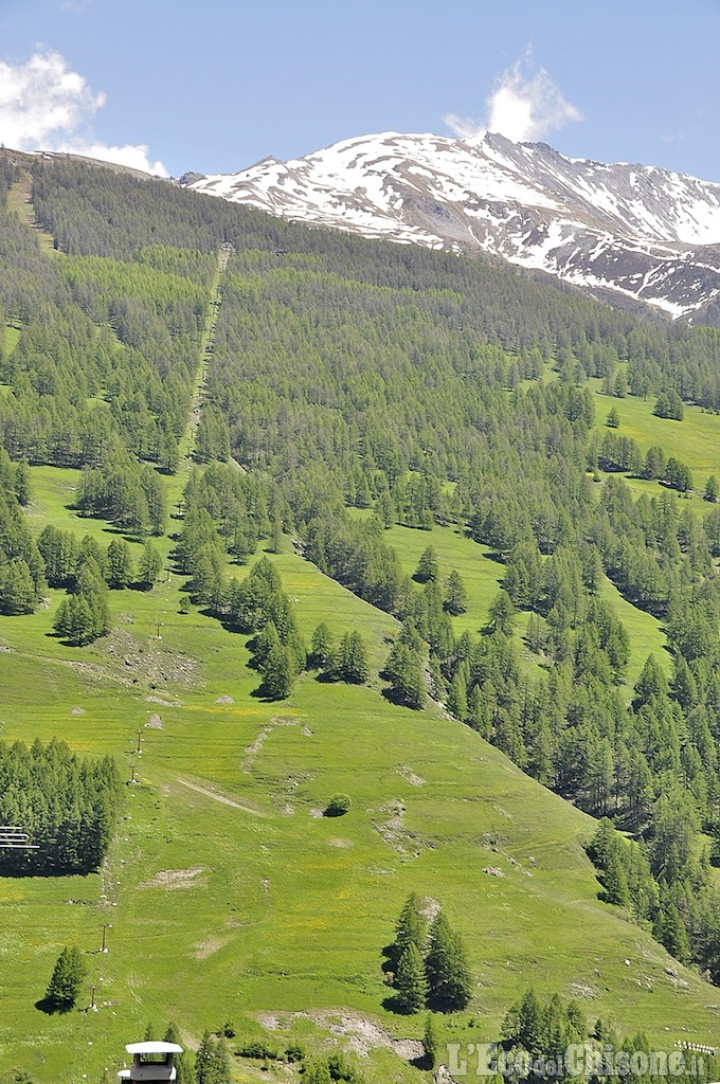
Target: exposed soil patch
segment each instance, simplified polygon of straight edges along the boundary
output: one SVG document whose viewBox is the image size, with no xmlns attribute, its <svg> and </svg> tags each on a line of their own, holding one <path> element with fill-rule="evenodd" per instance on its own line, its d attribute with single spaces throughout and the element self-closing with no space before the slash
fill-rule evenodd
<svg viewBox="0 0 720 1084">
<path fill-rule="evenodd" d="M 277 726 L 294 726 L 298 724 L 299 720 L 291 716 L 275 716 L 271 718 L 270 723 L 263 727 L 254 742 L 245 749 L 246 756 L 242 767 L 243 773 L 247 774 L 251 773 L 254 761 L 267 738 Z"/>
<path fill-rule="evenodd" d="M 230 941 L 231 937 L 226 936 L 224 937 L 218 937 L 210 938 L 198 943 L 195 947 L 193 954 L 194 958 L 199 961 L 206 959 L 227 945 Z"/>
<path fill-rule="evenodd" d="M 168 889 L 190 888 L 198 883 L 196 879 L 199 875 L 205 872 L 205 867 L 193 867 L 188 869 L 176 870 L 166 870 L 160 871 L 151 879 L 140 884 L 140 888 L 162 887 Z"/>
<path fill-rule="evenodd" d="M 400 855 L 405 858 L 418 858 L 423 848 L 432 848 L 432 844 L 406 828 L 404 820 L 405 814 L 405 804 L 399 799 L 394 799 L 385 806 L 381 806 L 378 812 L 386 815 L 386 820 L 374 820 L 374 826 L 385 841 Z"/>
<path fill-rule="evenodd" d="M 198 666 L 197 660 L 190 655 L 164 648 L 161 640 L 139 641 L 127 629 L 115 628 L 103 645 L 109 667 L 127 683 L 188 685 L 195 680 Z"/>
<path fill-rule="evenodd" d="M 420 1058 L 424 1055 L 424 1047 L 421 1041 L 413 1039 L 395 1039 L 382 1027 L 359 1014 L 326 1010 L 319 1010 L 312 1012 L 301 1011 L 292 1013 L 258 1014 L 259 1022 L 270 1031 L 280 1029 L 294 1018 L 309 1019 L 319 1027 L 344 1040 L 344 1049 L 366 1057 L 371 1049 L 386 1048 L 408 1061 Z"/>
<path fill-rule="evenodd" d="M 424 917 L 429 925 L 431 924 L 441 910 L 441 906 L 440 901 L 432 897 L 423 897 L 420 906 L 420 912 Z"/>
<path fill-rule="evenodd" d="M 417 787 L 424 785 L 425 779 L 406 766 L 402 766 L 398 771 L 398 774 L 410 784 Z"/>
</svg>

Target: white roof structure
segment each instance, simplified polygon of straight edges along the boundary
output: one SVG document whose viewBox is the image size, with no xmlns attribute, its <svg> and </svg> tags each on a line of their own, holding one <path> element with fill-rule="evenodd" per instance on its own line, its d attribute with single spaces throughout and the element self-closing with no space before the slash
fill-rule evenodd
<svg viewBox="0 0 720 1084">
<path fill-rule="evenodd" d="M 183 1048 L 177 1044 L 163 1041 L 145 1041 L 126 1045 L 126 1051 L 134 1057 L 132 1067 L 123 1069 L 118 1075 L 121 1081 L 164 1082 L 171 1082 L 176 1080 L 177 1070 L 174 1064 L 174 1056 L 183 1052 Z"/>
<path fill-rule="evenodd" d="M 177 1044 L 163 1041 L 154 1041 L 150 1040 L 126 1045 L 125 1049 L 129 1054 L 150 1055 L 156 1054 L 179 1053 L 183 1053 L 183 1048 Z"/>
</svg>

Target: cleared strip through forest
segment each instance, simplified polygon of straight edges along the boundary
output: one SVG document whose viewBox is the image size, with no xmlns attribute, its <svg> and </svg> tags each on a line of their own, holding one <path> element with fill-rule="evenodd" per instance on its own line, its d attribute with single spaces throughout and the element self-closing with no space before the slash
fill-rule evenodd
<svg viewBox="0 0 720 1084">
<path fill-rule="evenodd" d="M 221 278 L 227 267 L 230 255 L 228 250 L 221 249 L 218 253 L 218 263 L 217 270 L 210 287 L 207 313 L 200 348 L 200 363 L 198 367 L 187 426 L 180 442 L 180 461 L 177 473 L 169 481 L 169 504 L 177 506 L 181 500 L 194 458 L 197 444 L 197 434 L 205 392 L 207 371 L 213 356 L 217 316 L 222 302 L 222 293 Z"/>
</svg>

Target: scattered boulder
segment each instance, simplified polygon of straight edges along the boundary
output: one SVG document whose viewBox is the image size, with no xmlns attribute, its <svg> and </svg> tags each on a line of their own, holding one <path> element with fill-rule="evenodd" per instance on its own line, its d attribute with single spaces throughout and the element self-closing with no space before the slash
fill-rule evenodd
<svg viewBox="0 0 720 1084">
<path fill-rule="evenodd" d="M 161 718 L 158 714 L 152 714 L 146 722 L 145 726 L 152 729 L 163 729 L 163 724 Z"/>
<path fill-rule="evenodd" d="M 224 695 L 217 698 L 214 702 L 216 705 L 220 705 L 225 704 L 231 705 L 235 703 L 234 697 L 228 695 Z"/>
</svg>

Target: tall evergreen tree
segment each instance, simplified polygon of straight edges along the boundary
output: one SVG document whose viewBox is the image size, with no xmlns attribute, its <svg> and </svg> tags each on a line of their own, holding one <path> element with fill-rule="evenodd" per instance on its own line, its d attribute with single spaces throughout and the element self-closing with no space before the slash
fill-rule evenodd
<svg viewBox="0 0 720 1084">
<path fill-rule="evenodd" d="M 195 1084 L 214 1084 L 213 1077 L 213 1073 L 215 1054 L 215 1043 L 209 1031 L 206 1030 L 203 1035 L 195 1057 Z"/>
<path fill-rule="evenodd" d="M 395 974 L 395 980 L 394 984 L 397 991 L 396 1000 L 400 1011 L 408 1013 L 416 1013 L 425 1006 L 428 988 L 422 956 L 414 942 L 410 941 L 400 956 Z"/>
<path fill-rule="evenodd" d="M 156 544 L 149 540 L 147 540 L 144 545 L 138 564 L 138 579 L 140 584 L 145 590 L 149 590 L 156 582 L 160 576 L 163 566 L 163 561 L 161 553 Z"/>
<path fill-rule="evenodd" d="M 368 679 L 369 671 L 365 646 L 362 636 L 357 629 L 344 634 L 341 640 L 337 656 L 337 674 L 345 682 L 356 684 L 362 684 Z"/>
<path fill-rule="evenodd" d="M 467 1007 L 472 994 L 472 984 L 466 952 L 460 936 L 452 930 L 444 913 L 439 911 L 430 928 L 428 950 L 425 963 L 428 986 L 428 1004 L 433 1009 L 444 1012 L 453 1012 Z"/>
<path fill-rule="evenodd" d="M 127 542 L 120 538 L 115 538 L 109 544 L 107 552 L 107 570 L 106 577 L 108 586 L 115 589 L 127 587 L 131 583 L 133 576 L 133 566 L 131 550 Z"/>
<path fill-rule="evenodd" d="M 444 607 L 451 615 L 456 616 L 466 612 L 468 603 L 467 590 L 460 574 L 457 570 L 453 569 L 450 573 L 445 586 Z"/>
<path fill-rule="evenodd" d="M 391 696 L 400 703 L 415 709 L 423 708 L 425 701 L 425 684 L 420 653 L 399 640 L 392 649 L 385 667 L 385 671 L 391 684 Z"/>
<path fill-rule="evenodd" d="M 57 959 L 50 982 L 45 995 L 46 1000 L 59 1010 L 66 1010 L 72 1008 L 75 1004 L 85 977 L 86 969 L 80 950 L 75 946 L 64 948 Z"/>
<path fill-rule="evenodd" d="M 293 669 L 288 648 L 279 641 L 270 648 L 262 670 L 264 691 L 268 698 L 272 700 L 286 699 L 290 694 L 292 686 Z"/>
<path fill-rule="evenodd" d="M 424 954 L 427 937 L 427 922 L 420 908 L 420 903 L 416 893 L 412 891 L 407 898 L 400 913 L 396 925 L 396 934 L 393 946 L 393 955 L 396 965 L 405 950 L 413 943 L 420 953 Z"/>
<path fill-rule="evenodd" d="M 423 552 L 420 557 L 413 577 L 419 582 L 424 583 L 437 580 L 439 576 L 439 563 L 436 551 L 433 546 L 428 546 Z"/>
<path fill-rule="evenodd" d="M 431 1012 L 427 1014 L 423 1038 L 423 1043 L 425 1051 L 425 1059 L 427 1067 L 431 1069 L 435 1067 L 438 1053 L 439 1043 L 435 1018 Z"/>
<path fill-rule="evenodd" d="M 193 1084 L 194 1074 L 192 1070 L 191 1057 L 187 1050 L 183 1050 L 183 1053 L 175 1055 L 174 1062 L 176 1070 L 176 1084 Z M 169 1021 L 164 1036 L 164 1041 L 167 1042 L 181 1045 L 179 1029 L 173 1021 Z"/>
</svg>

